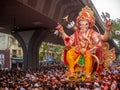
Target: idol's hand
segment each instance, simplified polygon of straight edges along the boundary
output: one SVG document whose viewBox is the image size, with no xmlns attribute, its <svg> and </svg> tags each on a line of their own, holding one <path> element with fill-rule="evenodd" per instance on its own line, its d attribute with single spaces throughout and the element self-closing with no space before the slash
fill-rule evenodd
<svg viewBox="0 0 120 90">
<path fill-rule="evenodd" d="M 58 23 L 57 27 L 56 28 L 60 33 L 64 32 L 63 27 L 62 25 Z"/>
<path fill-rule="evenodd" d="M 91 53 L 96 53 L 96 49 L 98 48 L 94 47 L 91 49 L 90 50 Z"/>
<path fill-rule="evenodd" d="M 75 52 L 78 54 L 80 54 L 80 48 L 77 46 L 75 46 Z"/>
<path fill-rule="evenodd" d="M 111 30 L 112 26 L 113 23 L 109 20 L 107 20 L 106 23 L 106 30 L 109 31 Z"/>
<path fill-rule="evenodd" d="M 82 55 L 84 55 L 86 51 L 86 49 L 85 48 L 81 48 L 80 51 Z"/>
</svg>

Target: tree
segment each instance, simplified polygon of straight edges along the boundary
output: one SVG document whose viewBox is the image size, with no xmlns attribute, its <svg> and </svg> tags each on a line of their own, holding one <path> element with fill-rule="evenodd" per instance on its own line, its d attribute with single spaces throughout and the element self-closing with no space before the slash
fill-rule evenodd
<svg viewBox="0 0 120 90">
<path fill-rule="evenodd" d="M 117 19 L 113 20 L 113 26 L 111 32 L 112 36 L 111 34 L 113 40 L 115 40 L 116 41 L 119 48 L 120 48 L 120 19 Z"/>
<path fill-rule="evenodd" d="M 56 45 L 54 48 L 54 58 L 56 59 L 60 59 L 61 57 L 62 52 L 63 48 L 64 47 L 60 45 Z"/>
<path fill-rule="evenodd" d="M 45 59 L 45 53 L 49 52 L 48 51 L 48 46 L 46 42 L 42 42 L 40 49 L 39 58 L 39 59 L 43 60 L 44 57 Z"/>
</svg>

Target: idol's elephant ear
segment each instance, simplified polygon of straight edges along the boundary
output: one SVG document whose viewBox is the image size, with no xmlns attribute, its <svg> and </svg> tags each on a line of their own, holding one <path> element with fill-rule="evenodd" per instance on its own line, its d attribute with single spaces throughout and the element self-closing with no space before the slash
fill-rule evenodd
<svg viewBox="0 0 120 90">
<path fill-rule="evenodd" d="M 104 62 L 104 67 L 107 68 L 109 67 L 112 62 L 116 59 L 115 50 L 115 48 L 111 48 L 113 49 L 108 50 L 103 54 Z"/>
<path fill-rule="evenodd" d="M 108 68 L 112 62 L 116 59 L 115 48 L 110 49 L 109 47 L 109 43 L 107 42 L 103 42 L 102 45 L 102 57 L 103 61 L 102 59 L 104 67 L 104 68 L 108 69 Z"/>
</svg>

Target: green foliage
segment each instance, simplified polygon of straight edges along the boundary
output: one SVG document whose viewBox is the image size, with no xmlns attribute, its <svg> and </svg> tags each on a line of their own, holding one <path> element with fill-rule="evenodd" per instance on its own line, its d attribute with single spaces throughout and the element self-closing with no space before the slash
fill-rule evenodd
<svg viewBox="0 0 120 90">
<path fill-rule="evenodd" d="M 59 45 L 56 45 L 54 48 L 54 57 L 55 59 L 59 59 L 60 58 L 62 53 L 63 47 Z"/>
<path fill-rule="evenodd" d="M 53 54 L 54 58 L 53 56 L 54 59 L 59 59 L 61 57 L 62 49 L 63 51 L 63 46 L 59 45 L 53 45 L 51 48 L 49 44 L 51 43 L 48 44 L 47 42 L 42 42 L 41 46 L 40 47 L 39 56 L 39 60 L 42 60 L 49 57 L 46 56 L 46 54 L 50 54 L 48 53 L 53 52 L 54 56 Z"/>
<path fill-rule="evenodd" d="M 45 56 L 45 52 L 48 52 L 48 46 L 46 42 L 43 42 L 41 45 L 40 49 L 39 58 L 41 61 Z"/>
<path fill-rule="evenodd" d="M 45 52 L 40 52 L 39 55 L 39 59 L 42 60 L 45 54 Z"/>
<path fill-rule="evenodd" d="M 112 36 L 111 34 L 112 39 L 116 40 L 118 43 L 119 48 L 120 46 L 120 35 L 116 35 L 115 31 L 116 33 L 116 31 L 120 31 L 120 19 L 116 19 L 111 22 L 113 22 L 113 26 L 111 32 Z"/>
</svg>

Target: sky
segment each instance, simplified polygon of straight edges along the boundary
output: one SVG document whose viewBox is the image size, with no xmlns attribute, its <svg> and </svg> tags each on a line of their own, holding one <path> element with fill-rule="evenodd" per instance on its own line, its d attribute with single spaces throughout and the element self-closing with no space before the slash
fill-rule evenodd
<svg viewBox="0 0 120 90">
<path fill-rule="evenodd" d="M 120 9 L 119 11 L 120 7 L 120 0 L 91 0 L 98 12 L 101 17 L 102 12 L 108 12 L 110 14 L 110 18 L 114 20 L 114 19 L 119 18 L 120 20 Z"/>
</svg>

